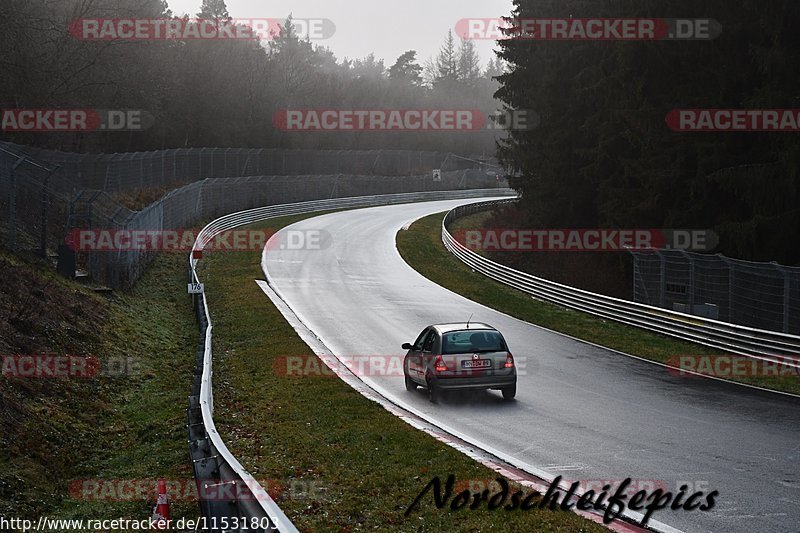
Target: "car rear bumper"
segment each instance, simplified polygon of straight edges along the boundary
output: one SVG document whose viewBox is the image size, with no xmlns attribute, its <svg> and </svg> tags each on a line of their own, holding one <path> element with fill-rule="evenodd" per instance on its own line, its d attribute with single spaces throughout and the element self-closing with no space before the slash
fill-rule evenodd
<svg viewBox="0 0 800 533">
<path fill-rule="evenodd" d="M 516 374 L 507 376 L 493 376 L 471 377 L 437 378 L 433 380 L 434 385 L 439 388 L 444 390 L 459 389 L 499 389 L 515 385 L 517 380 Z"/>
</svg>

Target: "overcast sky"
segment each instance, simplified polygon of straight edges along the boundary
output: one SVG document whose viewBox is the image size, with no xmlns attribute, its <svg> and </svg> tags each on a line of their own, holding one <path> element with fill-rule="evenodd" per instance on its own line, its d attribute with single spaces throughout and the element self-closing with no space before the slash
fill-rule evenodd
<svg viewBox="0 0 800 533">
<path fill-rule="evenodd" d="M 336 32 L 332 38 L 315 42 L 332 48 L 338 59 L 363 57 L 373 51 L 378 58 L 383 58 L 387 67 L 391 66 L 400 54 L 408 50 L 417 50 L 420 63 L 437 53 L 446 36 L 448 29 L 455 29 L 456 21 L 466 18 L 493 18 L 510 15 L 513 0 L 404 0 L 397 2 L 383 2 L 379 0 L 226 0 L 232 18 L 284 18 L 291 12 L 295 18 L 328 18 L 336 24 Z M 193 16 L 199 11 L 202 0 L 168 0 L 170 8 L 178 15 L 187 13 Z M 476 41 L 483 67 L 491 56 L 495 41 Z"/>
</svg>

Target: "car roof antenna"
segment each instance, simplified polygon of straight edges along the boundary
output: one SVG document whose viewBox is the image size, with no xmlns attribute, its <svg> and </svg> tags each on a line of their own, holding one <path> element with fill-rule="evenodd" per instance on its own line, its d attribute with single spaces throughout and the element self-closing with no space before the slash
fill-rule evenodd
<svg viewBox="0 0 800 533">
<path fill-rule="evenodd" d="M 475 313 L 471 314 L 466 324 L 466 329 L 469 329 L 469 326 L 471 319 L 474 315 L 474 314 Z"/>
</svg>

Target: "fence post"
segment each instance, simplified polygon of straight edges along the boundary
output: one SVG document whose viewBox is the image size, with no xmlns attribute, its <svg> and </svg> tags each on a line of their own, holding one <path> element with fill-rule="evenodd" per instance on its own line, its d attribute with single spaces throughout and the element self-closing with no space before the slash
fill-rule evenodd
<svg viewBox="0 0 800 533">
<path fill-rule="evenodd" d="M 665 303 L 666 269 L 666 258 L 659 250 L 655 250 L 655 252 L 659 258 L 660 262 L 659 294 L 659 307 L 665 308 Z"/>
<path fill-rule="evenodd" d="M 204 212 L 205 205 L 203 201 L 204 197 L 207 187 L 207 180 L 203 180 L 199 182 L 197 200 L 195 208 L 195 213 L 199 216 L 201 220 L 208 215 Z"/>
<path fill-rule="evenodd" d="M 689 314 L 694 314 L 693 309 L 695 299 L 695 263 L 694 259 L 691 254 L 690 254 L 684 250 L 680 250 L 681 253 L 687 261 L 689 265 L 689 303 L 688 301 L 689 309 Z"/>
<path fill-rule="evenodd" d="M 10 225 L 9 230 L 9 237 L 10 247 L 13 248 L 16 246 L 16 232 L 17 228 L 16 219 L 16 170 L 22 163 L 26 161 L 27 157 L 23 155 L 12 165 L 10 173 L 9 204 L 9 221 Z"/>
<path fill-rule="evenodd" d="M 782 274 L 784 283 L 783 290 L 783 300 L 782 329 L 783 333 L 789 333 L 790 303 L 790 278 L 786 270 L 776 262 L 772 261 L 771 264 Z"/>
<path fill-rule="evenodd" d="M 790 322 L 790 279 L 787 273 L 783 270 L 784 276 L 784 295 L 783 318 L 783 333 L 789 333 Z"/>
<path fill-rule="evenodd" d="M 47 235 L 48 213 L 49 200 L 48 189 L 48 183 L 52 175 L 59 167 L 57 166 L 46 173 L 41 190 L 41 222 L 40 245 L 40 253 L 43 258 L 47 258 Z"/>
<path fill-rule="evenodd" d="M 719 252 L 717 256 L 720 260 L 724 262 L 728 269 L 728 308 L 727 321 L 733 323 L 734 323 L 734 303 L 735 269 L 735 263 Z"/>
</svg>

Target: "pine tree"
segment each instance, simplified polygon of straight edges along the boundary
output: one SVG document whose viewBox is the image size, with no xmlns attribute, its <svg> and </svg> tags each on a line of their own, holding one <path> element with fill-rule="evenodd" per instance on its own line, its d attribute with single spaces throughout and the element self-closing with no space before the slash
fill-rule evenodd
<svg viewBox="0 0 800 533">
<path fill-rule="evenodd" d="M 447 38 L 438 55 L 435 61 L 436 77 L 434 82 L 449 81 L 455 81 L 459 79 L 458 56 L 452 31 L 449 29 Z"/>
<path fill-rule="evenodd" d="M 197 17 L 202 19 L 217 20 L 230 20 L 231 18 L 226 5 L 225 0 L 203 0 L 201 7 L 201 11 L 197 13 Z"/>
<path fill-rule="evenodd" d="M 487 79 L 492 79 L 505 73 L 505 67 L 501 59 L 492 57 L 488 62 L 486 68 L 483 73 L 483 76 Z"/>
<path fill-rule="evenodd" d="M 422 82 L 422 78 L 421 74 L 423 69 L 416 61 L 416 51 L 410 50 L 402 54 L 395 63 L 389 70 L 389 77 L 392 81 L 409 83 L 418 87 Z"/>
</svg>

